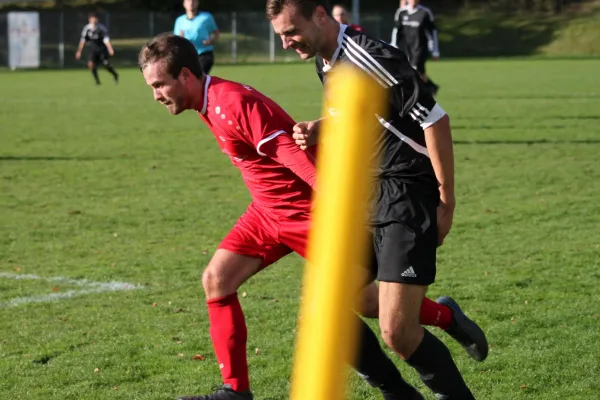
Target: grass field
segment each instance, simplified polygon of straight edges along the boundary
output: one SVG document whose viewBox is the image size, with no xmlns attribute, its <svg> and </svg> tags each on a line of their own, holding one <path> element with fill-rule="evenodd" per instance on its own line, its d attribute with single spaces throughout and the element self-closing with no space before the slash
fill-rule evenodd
<svg viewBox="0 0 600 400">
<path fill-rule="evenodd" d="M 173 399 L 176 395 L 208 392 L 220 379 L 209 339 L 207 318 L 199 277 L 216 246 L 248 204 L 249 196 L 237 172 L 220 152 L 212 136 L 193 113 L 172 117 L 156 102 L 137 71 L 121 70 L 121 84 L 116 88 L 103 72 L 104 85 L 96 88 L 88 71 L 0 73 L 0 286 L 0 399 Z M 435 330 L 448 345 L 478 399 L 595 399 L 600 394 L 600 301 L 596 290 L 600 282 L 600 129 L 599 59 L 574 61 L 471 61 L 431 64 L 431 75 L 443 86 L 438 100 L 452 117 L 455 141 L 458 205 L 454 229 L 439 255 L 438 281 L 430 290 L 431 297 L 450 293 L 487 332 L 491 348 L 488 360 L 475 364 L 445 335 Z M 241 290 L 249 331 L 248 354 L 256 399 L 287 399 L 303 260 L 293 255 L 250 280 Z M 297 119 L 315 118 L 320 111 L 321 90 L 312 65 L 217 67 L 214 74 L 251 84 L 278 101 Z M 356 400 L 380 397 L 351 373 L 350 398 Z M 398 361 L 406 379 L 423 389 L 415 373 Z"/>
</svg>

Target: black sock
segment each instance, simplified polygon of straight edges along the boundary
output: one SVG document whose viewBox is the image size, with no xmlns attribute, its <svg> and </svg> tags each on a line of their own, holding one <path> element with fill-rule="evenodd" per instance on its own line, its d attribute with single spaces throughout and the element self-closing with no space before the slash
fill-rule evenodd
<svg viewBox="0 0 600 400">
<path fill-rule="evenodd" d="M 415 351 L 406 362 L 418 372 L 424 384 L 436 394 L 438 399 L 449 400 L 474 400 L 474 397 L 466 385 L 447 348 L 436 336 L 425 330 L 423 340 Z"/>
<path fill-rule="evenodd" d="M 95 67 L 91 69 L 91 71 L 93 75 L 97 85 L 100 85 L 100 81 L 98 75 L 98 71 L 96 67 Z"/>
<path fill-rule="evenodd" d="M 118 75 L 114 68 L 109 64 L 106 64 L 105 67 L 113 76 L 114 79 L 117 80 L 118 80 Z"/>
<path fill-rule="evenodd" d="M 360 375 L 372 386 L 377 388 L 382 392 L 384 399 L 388 400 L 405 399 L 414 399 L 417 391 L 404 380 L 395 365 L 386 355 L 383 351 L 375 334 L 365 322 L 357 316 L 360 326 L 358 330 L 359 335 L 358 340 L 359 347 L 357 351 L 356 363 L 353 366 Z"/>
</svg>

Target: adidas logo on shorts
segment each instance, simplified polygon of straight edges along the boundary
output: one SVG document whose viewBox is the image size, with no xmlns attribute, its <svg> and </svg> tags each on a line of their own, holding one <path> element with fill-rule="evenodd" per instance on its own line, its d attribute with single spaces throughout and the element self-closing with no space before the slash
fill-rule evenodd
<svg viewBox="0 0 600 400">
<path fill-rule="evenodd" d="M 417 275 L 414 270 L 412 266 L 411 266 L 400 275 L 404 277 L 416 278 L 417 276 Z"/>
</svg>

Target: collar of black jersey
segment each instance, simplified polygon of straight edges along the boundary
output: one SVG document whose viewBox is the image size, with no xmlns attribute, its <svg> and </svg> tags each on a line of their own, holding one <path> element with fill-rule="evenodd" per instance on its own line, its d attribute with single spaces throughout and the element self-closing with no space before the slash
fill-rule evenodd
<svg viewBox="0 0 600 400">
<path fill-rule="evenodd" d="M 337 41 L 338 45 L 334 53 L 330 62 L 328 63 L 325 62 L 323 67 L 322 72 L 327 72 L 332 68 L 340 53 L 342 49 L 343 41 L 345 33 L 346 30 L 348 26 L 345 24 L 340 24 L 340 29 L 338 34 Z"/>
</svg>

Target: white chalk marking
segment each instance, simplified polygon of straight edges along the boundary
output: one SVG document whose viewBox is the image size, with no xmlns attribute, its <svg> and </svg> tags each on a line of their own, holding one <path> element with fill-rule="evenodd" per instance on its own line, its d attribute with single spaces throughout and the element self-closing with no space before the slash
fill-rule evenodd
<svg viewBox="0 0 600 400">
<path fill-rule="evenodd" d="M 31 296 L 17 297 L 3 303 L 0 303 L 0 307 L 8 307 L 17 306 L 23 304 L 49 302 L 61 299 L 71 298 L 77 296 L 94 293 L 99 293 L 117 291 L 123 291 L 141 289 L 142 286 L 124 282 L 110 281 L 112 282 L 100 282 L 90 281 L 86 279 L 81 279 L 77 280 L 64 277 L 42 277 L 37 275 L 4 273 L 0 273 L 0 278 L 20 280 L 42 280 L 50 282 L 56 282 L 66 284 L 75 285 L 83 288 L 79 290 L 70 290 L 65 292 L 46 294 L 48 295 Z"/>
</svg>

